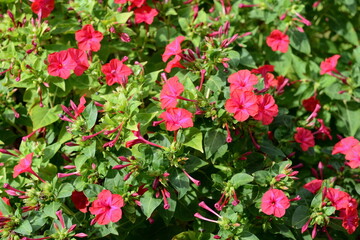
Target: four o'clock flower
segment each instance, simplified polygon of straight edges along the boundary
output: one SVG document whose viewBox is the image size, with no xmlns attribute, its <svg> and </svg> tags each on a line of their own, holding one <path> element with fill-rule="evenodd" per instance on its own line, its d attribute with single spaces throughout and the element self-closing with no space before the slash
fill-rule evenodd
<svg viewBox="0 0 360 240">
<path fill-rule="evenodd" d="M 98 194 L 97 198 L 92 204 L 89 210 L 91 214 L 95 215 L 95 217 L 91 222 L 91 224 L 99 223 L 97 224 L 101 225 L 105 225 L 110 223 L 111 222 L 118 222 L 122 217 L 122 212 L 121 208 L 125 205 L 122 196 L 118 194 L 113 194 L 108 190 L 103 190 Z"/>
<path fill-rule="evenodd" d="M 139 24 L 140 23 L 144 22 L 149 25 L 153 23 L 154 17 L 158 15 L 158 11 L 155 9 L 154 9 L 147 5 L 144 5 L 134 10 L 135 19 L 135 23 Z"/>
<path fill-rule="evenodd" d="M 242 122 L 246 120 L 251 116 L 255 116 L 258 112 L 257 96 L 256 96 L 253 92 L 236 89 L 230 93 L 230 99 L 227 100 L 225 104 L 225 109 L 230 113 L 234 113 L 234 118 L 239 121 Z"/>
<path fill-rule="evenodd" d="M 71 74 L 71 70 L 74 70 L 77 66 L 78 65 L 73 59 L 69 53 L 68 51 L 64 50 L 62 51 L 53 53 L 48 55 L 48 60 L 49 64 L 47 69 L 50 76 L 57 76 L 61 78 L 65 79 L 69 78 Z"/>
<path fill-rule="evenodd" d="M 25 158 L 21 159 L 19 163 L 19 164 L 14 167 L 13 178 L 15 178 L 22 173 L 28 172 L 28 173 L 32 174 L 36 177 L 41 181 L 45 183 L 45 181 L 41 178 L 40 177 L 37 173 L 35 173 L 31 167 L 32 163 L 32 160 L 34 153 L 30 153 L 25 156 Z"/>
<path fill-rule="evenodd" d="M 193 125 L 192 117 L 192 113 L 185 109 L 179 108 L 169 108 L 158 117 L 161 118 L 165 121 L 167 131 L 175 131 L 181 128 L 185 128 L 192 127 Z"/>
<path fill-rule="evenodd" d="M 284 193 L 283 191 L 276 189 L 269 189 L 263 196 L 261 202 L 261 211 L 268 215 L 273 215 L 276 217 L 281 217 L 285 215 L 286 209 L 290 207 L 290 201 Z"/>
<path fill-rule="evenodd" d="M 171 56 L 178 55 L 182 53 L 182 50 L 180 45 L 185 39 L 185 37 L 183 36 L 178 36 L 177 38 L 166 46 L 165 51 L 162 56 L 163 63 L 164 62 L 166 62 Z"/>
<path fill-rule="evenodd" d="M 274 51 L 279 51 L 283 53 L 285 53 L 289 50 L 288 49 L 290 42 L 289 37 L 284 33 L 279 30 L 273 30 L 270 35 L 266 38 L 266 42 L 269 47 Z"/>
<path fill-rule="evenodd" d="M 310 130 L 300 127 L 298 127 L 297 129 L 296 127 L 297 133 L 295 133 L 294 138 L 296 142 L 300 143 L 300 146 L 304 152 L 308 150 L 308 148 L 313 147 L 315 146 L 315 142 L 314 137 Z"/>
<path fill-rule="evenodd" d="M 275 102 L 274 98 L 269 94 L 264 94 L 266 95 L 259 95 L 257 96 L 258 100 L 258 112 L 253 118 L 260 121 L 265 125 L 269 125 L 278 114 L 278 107 Z"/>
<path fill-rule="evenodd" d="M 320 191 L 321 185 L 322 187 L 323 180 L 317 179 L 315 179 L 305 184 L 303 187 L 304 188 L 309 191 L 313 194 L 315 194 L 319 189 Z"/>
<path fill-rule="evenodd" d="M 32 4 L 31 5 L 31 9 L 35 14 L 39 15 L 39 17 L 43 18 L 47 18 L 54 9 L 55 7 L 55 1 L 53 0 L 34 0 Z"/>
<path fill-rule="evenodd" d="M 83 192 L 73 191 L 71 197 L 71 199 L 74 204 L 76 208 L 77 209 L 82 212 L 85 213 L 87 212 L 87 208 L 90 203 L 88 199 Z"/>
<path fill-rule="evenodd" d="M 232 74 L 228 77 L 228 81 L 230 84 L 230 91 L 235 91 L 233 90 L 239 89 L 245 91 L 251 91 L 253 90 L 253 86 L 257 84 L 258 83 L 258 79 L 256 75 L 252 74 L 249 70 L 241 70 L 237 72 Z"/>
<path fill-rule="evenodd" d="M 96 52 L 100 50 L 101 45 L 100 43 L 103 38 L 103 34 L 100 32 L 95 30 L 92 25 L 88 24 L 89 25 L 84 25 L 82 29 L 75 32 L 75 38 L 78 44 L 78 48 L 85 51 L 91 51 Z"/>
<path fill-rule="evenodd" d="M 160 93 L 160 97 L 161 107 L 162 109 L 171 108 L 175 108 L 177 104 L 177 100 L 178 98 L 184 90 L 184 86 L 180 83 L 178 78 L 179 77 L 175 76 L 173 77 L 168 79 L 163 86 L 163 87 Z"/>
<path fill-rule="evenodd" d="M 118 83 L 124 86 L 125 86 L 128 80 L 128 76 L 132 74 L 133 72 L 127 65 L 123 64 L 123 62 L 117 59 L 113 59 L 108 63 L 103 65 L 101 69 L 101 71 L 105 74 L 106 78 L 106 81 L 109 86 L 113 85 L 114 83 Z"/>
</svg>

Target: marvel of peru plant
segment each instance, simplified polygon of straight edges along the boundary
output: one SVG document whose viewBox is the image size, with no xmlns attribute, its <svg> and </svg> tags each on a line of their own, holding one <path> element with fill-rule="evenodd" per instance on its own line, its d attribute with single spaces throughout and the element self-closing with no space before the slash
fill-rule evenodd
<svg viewBox="0 0 360 240">
<path fill-rule="evenodd" d="M 0 239 L 18 240 L 55 239 L 171 239 L 175 240 L 242 239 L 359 239 L 360 163 L 360 6 L 357 0 L 342 0 L 237 0 L 0 0 Z"/>
</svg>

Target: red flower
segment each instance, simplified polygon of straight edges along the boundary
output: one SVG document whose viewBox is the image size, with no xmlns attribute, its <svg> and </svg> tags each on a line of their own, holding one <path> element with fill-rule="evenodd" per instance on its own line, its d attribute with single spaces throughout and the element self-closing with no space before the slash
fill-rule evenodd
<svg viewBox="0 0 360 240">
<path fill-rule="evenodd" d="M 67 50 L 63 50 L 63 51 L 53 53 L 49 55 L 48 54 L 48 59 L 47 59 L 49 63 L 48 67 L 48 71 L 49 75 L 53 76 L 57 76 L 61 78 L 66 79 L 71 75 L 71 70 L 73 70 L 77 67 L 77 63 L 72 58 Z"/>
<path fill-rule="evenodd" d="M 309 191 L 313 194 L 314 194 L 321 188 L 323 180 L 315 179 L 311 181 L 310 182 L 305 184 L 303 187 L 304 188 Z"/>
<path fill-rule="evenodd" d="M 332 154 L 333 155 L 340 153 L 344 154 L 344 155 L 348 153 L 353 147 L 359 144 L 359 141 L 353 137 L 352 136 L 341 139 L 338 143 L 336 143 L 333 149 Z"/>
<path fill-rule="evenodd" d="M 86 71 L 89 67 L 89 64 L 87 56 L 85 51 L 78 49 L 71 48 L 67 50 L 70 55 L 70 56 L 74 61 L 77 64 L 73 70 L 74 70 L 74 72 L 77 76 L 81 76 L 85 70 Z"/>
<path fill-rule="evenodd" d="M 14 167 L 13 178 L 15 178 L 22 173 L 28 172 L 28 173 L 32 174 L 37 177 L 40 181 L 45 182 L 44 180 L 40 178 L 38 174 L 34 172 L 32 168 L 31 169 L 33 154 L 35 153 L 30 153 L 25 156 L 25 158 L 21 159 L 19 163 L 19 164 Z"/>
<path fill-rule="evenodd" d="M 109 86 L 113 85 L 114 83 L 118 83 L 122 85 L 126 85 L 128 79 L 129 78 L 127 77 L 133 73 L 131 69 L 121 61 L 117 59 L 113 59 L 108 63 L 103 65 L 101 69 L 102 72 L 104 73 L 106 77 L 106 81 Z"/>
<path fill-rule="evenodd" d="M 306 111 L 313 112 L 315 109 L 317 104 L 321 105 L 320 104 L 320 101 L 318 99 L 317 100 L 315 96 L 311 96 L 310 98 L 306 99 L 305 98 L 302 102 L 302 106 L 303 105 Z"/>
<path fill-rule="evenodd" d="M 88 200 L 88 199 L 83 192 L 73 191 L 71 197 L 71 199 L 74 204 L 76 208 L 77 209 L 82 212 L 85 213 L 87 212 L 87 206 L 91 203 Z"/>
<path fill-rule="evenodd" d="M 147 5 L 145 5 L 141 7 L 134 10 L 135 19 L 135 23 L 139 24 L 140 23 L 144 22 L 150 25 L 153 21 L 154 19 L 154 17 L 158 15 L 158 11 L 157 10 L 150 7 Z"/>
<path fill-rule="evenodd" d="M 76 31 L 75 36 L 75 38 L 78 43 L 78 48 L 85 51 L 89 51 L 90 50 L 96 52 L 100 50 L 101 45 L 100 43 L 103 38 L 103 34 L 99 31 L 95 31 L 92 25 L 89 24 L 84 26 L 81 30 Z"/>
<path fill-rule="evenodd" d="M 301 127 L 297 127 L 299 128 L 296 128 L 297 132 L 294 136 L 295 141 L 299 143 L 300 143 L 300 147 L 301 147 L 303 151 L 307 151 L 309 147 L 311 147 L 315 146 L 315 142 L 314 137 L 310 130 Z"/>
<path fill-rule="evenodd" d="M 340 210 L 340 218 L 343 218 L 342 225 L 347 231 L 350 234 L 352 234 L 356 229 L 359 225 L 359 220 L 357 206 L 353 207 L 349 207 Z"/>
<path fill-rule="evenodd" d="M 270 35 L 266 38 L 266 42 L 268 46 L 272 48 L 273 51 L 279 51 L 283 53 L 286 53 L 288 50 L 288 48 L 290 41 L 288 36 L 279 30 L 273 30 Z"/>
<path fill-rule="evenodd" d="M 122 217 L 122 212 L 121 207 L 125 206 L 124 205 L 124 201 L 121 195 L 116 194 L 112 194 L 109 190 L 102 190 L 98 195 L 96 200 L 92 203 L 92 205 L 89 210 L 90 210 L 90 213 L 96 215 L 94 219 L 91 222 L 91 224 L 99 223 L 97 224 L 101 225 L 105 225 L 111 222 L 118 222 Z"/>
<path fill-rule="evenodd" d="M 32 11 L 36 14 L 40 15 L 41 12 L 41 17 L 44 18 L 48 17 L 50 13 L 54 10 L 55 5 L 54 0 L 36 0 L 32 3 L 31 7 Z"/>
<path fill-rule="evenodd" d="M 185 67 L 180 63 L 181 57 L 178 55 L 176 55 L 172 60 L 167 63 L 165 70 L 165 72 L 170 73 L 172 69 L 176 67 L 185 69 Z"/>
<path fill-rule="evenodd" d="M 275 102 L 274 98 L 269 94 L 264 94 L 266 95 L 259 95 L 257 96 L 258 104 L 258 113 L 252 117 L 256 120 L 262 121 L 263 125 L 268 125 L 272 122 L 274 117 L 278 115 L 278 107 Z"/>
<path fill-rule="evenodd" d="M 251 91 L 253 90 L 253 86 L 257 84 L 258 83 L 258 79 L 256 75 L 252 74 L 251 73 L 249 70 L 241 70 L 237 72 L 232 74 L 228 77 L 228 81 L 230 84 L 230 91 L 232 91 L 236 89 L 239 89 L 245 91 Z"/>
<path fill-rule="evenodd" d="M 355 146 L 354 146 L 346 153 L 345 158 L 348 161 L 345 164 L 349 166 L 354 169 L 360 167 L 360 145 L 359 144 Z"/>
<path fill-rule="evenodd" d="M 175 108 L 177 104 L 177 99 L 181 94 L 184 90 L 184 86 L 180 83 L 178 82 L 179 80 L 177 76 L 174 76 L 166 81 L 166 83 L 164 84 L 160 94 L 160 98 L 161 106 L 162 109 L 169 108 Z"/>
<path fill-rule="evenodd" d="M 273 215 L 277 217 L 281 217 L 285 215 L 286 209 L 290 207 L 290 202 L 286 195 L 285 195 L 283 191 L 276 189 L 270 189 L 263 195 L 261 205 L 261 211 L 268 215 Z"/>
<path fill-rule="evenodd" d="M 184 109 L 178 108 L 171 108 L 166 110 L 166 112 L 164 112 L 158 117 L 164 119 L 166 125 L 166 129 L 169 131 L 175 131 L 179 129 L 180 128 L 185 128 L 192 127 L 193 125 L 192 117 L 192 113 Z"/>
<path fill-rule="evenodd" d="M 347 208 L 351 199 L 350 195 L 349 194 L 338 189 L 332 188 L 327 188 L 326 196 L 330 201 L 334 207 L 338 210 L 345 208 Z"/>
<path fill-rule="evenodd" d="M 253 92 L 248 91 L 244 91 L 236 89 L 230 93 L 230 99 L 227 100 L 225 104 L 225 109 L 230 113 L 235 113 L 234 118 L 239 121 L 242 122 L 246 120 L 251 116 L 255 116 L 258 112 L 257 97 Z"/>
<path fill-rule="evenodd" d="M 328 74 L 332 75 L 332 72 L 338 73 L 338 69 L 337 71 L 336 67 L 338 60 L 341 56 L 339 55 L 335 55 L 329 58 L 326 58 L 325 60 L 321 62 L 320 67 L 321 69 L 320 73 L 321 75 Z"/>
<path fill-rule="evenodd" d="M 267 73 L 269 72 L 273 72 L 274 70 L 274 66 L 272 65 L 263 65 L 256 69 L 252 69 L 251 72 L 252 73 L 261 74 L 264 80 L 264 90 L 266 90 L 270 87 L 270 83 L 273 77 L 274 76 Z"/>
<path fill-rule="evenodd" d="M 171 56 L 178 55 L 183 52 L 182 51 L 180 44 L 185 40 L 185 37 L 183 36 L 178 36 L 177 38 L 166 46 L 164 54 L 163 53 L 162 58 L 163 62 L 166 62 Z"/>
</svg>

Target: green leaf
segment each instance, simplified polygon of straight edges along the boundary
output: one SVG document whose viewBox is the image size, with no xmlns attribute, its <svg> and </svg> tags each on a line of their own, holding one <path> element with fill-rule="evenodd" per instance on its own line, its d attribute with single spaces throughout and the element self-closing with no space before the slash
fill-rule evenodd
<svg viewBox="0 0 360 240">
<path fill-rule="evenodd" d="M 204 143 L 205 149 L 206 158 L 208 159 L 216 152 L 217 152 L 220 147 L 225 144 L 226 140 L 226 135 L 222 129 L 211 129 L 210 131 L 206 132 L 204 139 Z"/>
<path fill-rule="evenodd" d="M 197 240 L 199 239 L 198 236 L 197 232 L 193 231 L 185 231 L 187 232 L 182 232 L 176 235 L 171 239 L 173 240 Z"/>
<path fill-rule="evenodd" d="M 44 207 L 43 211 L 45 216 L 50 217 L 55 219 L 57 218 L 56 213 L 56 211 L 60 208 L 61 204 L 62 203 L 57 202 L 53 202 L 49 204 Z"/>
<path fill-rule="evenodd" d="M 12 210 L 11 206 L 7 205 L 1 198 L 0 200 L 0 212 L 5 216 L 7 215 L 11 215 L 13 211 Z"/>
<path fill-rule="evenodd" d="M 90 129 L 94 126 L 97 120 L 98 111 L 97 108 L 93 102 L 87 105 L 87 106 L 84 110 L 82 114 L 86 121 L 87 128 Z"/>
<path fill-rule="evenodd" d="M 292 217 L 292 226 L 297 229 L 303 228 L 302 227 L 308 220 L 310 216 L 310 212 L 308 207 L 303 205 L 299 206 L 295 209 L 295 210 Z"/>
<path fill-rule="evenodd" d="M 259 184 L 259 185 L 266 186 L 269 182 L 270 184 L 270 182 L 272 178 L 269 172 L 264 170 L 259 170 L 261 171 L 258 171 L 254 173 L 253 174 L 255 182 Z"/>
<path fill-rule="evenodd" d="M 241 186 L 251 182 L 254 180 L 254 177 L 248 174 L 244 173 L 238 173 L 234 175 L 233 175 L 229 182 L 232 184 L 235 189 Z"/>
<path fill-rule="evenodd" d="M 65 183 L 61 185 L 58 192 L 57 197 L 58 198 L 63 198 L 71 196 L 71 195 L 74 190 L 74 186 L 73 188 L 72 184 L 68 183 Z"/>
<path fill-rule="evenodd" d="M 185 140 L 184 145 L 187 146 L 191 147 L 203 153 L 203 148 L 202 144 L 203 138 L 201 131 L 199 129 L 192 127 L 194 128 L 189 128 L 184 131 L 185 136 L 186 136 Z"/>
<path fill-rule="evenodd" d="M 295 49 L 299 51 L 309 55 L 311 53 L 311 49 L 309 41 L 305 32 L 300 32 L 297 30 L 289 30 L 288 32 L 290 39 L 290 45 Z"/>
<path fill-rule="evenodd" d="M 181 172 L 177 169 L 174 170 L 176 171 L 171 171 L 170 173 L 169 180 L 172 185 L 178 192 L 178 199 L 181 199 L 186 193 L 190 188 L 189 181 L 188 177 L 182 172 Z"/>
<path fill-rule="evenodd" d="M 185 166 L 184 166 L 186 171 L 189 173 L 191 173 L 202 167 L 207 165 L 208 163 L 204 161 L 197 157 L 193 156 L 189 156 L 189 158 L 186 162 Z"/>
<path fill-rule="evenodd" d="M 264 141 L 260 146 L 261 146 L 261 151 L 262 151 L 268 154 L 273 157 L 278 157 L 276 156 L 282 157 L 286 157 L 286 156 L 280 149 L 276 147 L 270 142 L 269 141 L 267 142 Z"/>
<path fill-rule="evenodd" d="M 118 24 L 123 24 L 127 22 L 129 18 L 133 15 L 133 12 L 124 12 L 120 13 L 117 13 L 116 16 L 116 20 Z"/>
<path fill-rule="evenodd" d="M 50 160 L 57 152 L 60 148 L 61 147 L 61 143 L 57 142 L 53 144 L 48 146 L 44 149 L 43 158 L 43 162 L 46 162 Z"/>
<path fill-rule="evenodd" d="M 29 221 L 28 220 L 24 220 L 19 227 L 14 230 L 17 233 L 24 235 L 29 235 L 31 234 L 33 230 L 31 225 Z"/>
<path fill-rule="evenodd" d="M 242 232 L 240 238 L 242 240 L 259 240 L 257 237 L 257 236 L 250 232 Z"/>
<path fill-rule="evenodd" d="M 218 92 L 222 91 L 222 88 L 226 85 L 226 81 L 222 80 L 220 77 L 213 75 L 206 81 L 205 85 L 210 89 L 210 90 L 214 92 Z"/>
<path fill-rule="evenodd" d="M 142 197 L 140 200 L 141 204 L 141 209 L 142 207 L 143 212 L 147 218 L 150 218 L 151 215 L 156 208 L 161 204 L 162 200 L 163 199 L 158 199 L 152 196 L 153 195 L 151 192 L 147 191 Z"/>
<path fill-rule="evenodd" d="M 33 129 L 36 130 L 40 128 L 51 124 L 59 119 L 59 114 L 63 113 L 62 112 L 59 105 L 53 108 L 41 107 L 37 104 L 30 112 L 30 117 L 33 123 Z"/>
<path fill-rule="evenodd" d="M 357 45 L 359 44 L 357 34 L 352 23 L 347 19 L 343 16 L 339 16 L 333 16 L 332 17 L 329 23 L 330 27 L 338 34 L 345 38 L 348 42 L 352 44 Z"/>
<path fill-rule="evenodd" d="M 87 189 L 84 190 L 84 193 L 88 199 L 89 198 L 97 197 L 97 195 L 105 188 L 97 184 L 88 184 Z"/>
<path fill-rule="evenodd" d="M 249 52 L 244 48 L 242 48 L 240 52 L 240 58 L 239 63 L 247 67 L 253 68 L 257 68 L 256 64 L 253 58 Z"/>
</svg>

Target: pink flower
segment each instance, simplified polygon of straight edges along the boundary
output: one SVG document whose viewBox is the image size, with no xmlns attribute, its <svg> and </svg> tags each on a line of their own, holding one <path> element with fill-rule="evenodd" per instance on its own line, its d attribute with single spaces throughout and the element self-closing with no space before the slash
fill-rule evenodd
<svg viewBox="0 0 360 240">
<path fill-rule="evenodd" d="M 350 195 L 349 194 L 338 189 L 332 188 L 327 188 L 326 197 L 327 198 L 328 198 L 334 207 L 338 210 L 345 208 L 347 208 L 351 199 Z"/>
<path fill-rule="evenodd" d="M 257 96 L 258 104 L 258 113 L 252 117 L 256 120 L 263 121 L 261 122 L 265 125 L 269 125 L 278 114 L 278 107 L 275 102 L 274 98 L 269 94 L 264 94 L 266 95 L 259 95 Z"/>
<path fill-rule="evenodd" d="M 227 100 L 225 104 L 225 109 L 230 113 L 234 113 L 234 118 L 239 121 L 242 122 L 246 120 L 251 116 L 255 116 L 258 112 L 257 97 L 253 92 L 236 89 L 230 93 L 230 99 Z"/>
<path fill-rule="evenodd" d="M 15 178 L 22 173 L 28 172 L 28 173 L 32 174 L 37 177 L 40 181 L 45 182 L 44 180 L 40 178 L 38 174 L 34 172 L 31 166 L 32 164 L 32 160 L 34 153 L 30 153 L 25 156 L 26 157 L 20 160 L 19 164 L 14 167 L 13 178 Z"/>
<path fill-rule="evenodd" d="M 288 50 L 288 48 L 290 41 L 288 36 L 279 30 L 273 30 L 270 35 L 266 38 L 266 42 L 268 46 L 272 48 L 273 51 L 279 51 L 283 53 L 286 53 Z"/>
<path fill-rule="evenodd" d="M 320 104 L 320 102 L 317 98 L 316 100 L 316 96 L 311 96 L 310 98 L 306 99 L 305 98 L 302 102 L 302 106 L 303 105 L 306 111 L 313 112 L 315 109 L 317 104 L 321 105 Z"/>
<path fill-rule="evenodd" d="M 71 74 L 71 70 L 74 70 L 77 66 L 77 64 L 73 59 L 67 50 L 63 50 L 63 51 L 53 53 L 48 55 L 48 60 L 49 64 L 47 69 L 50 76 L 57 76 L 61 78 L 65 79 L 69 78 Z"/>
<path fill-rule="evenodd" d="M 180 108 L 171 108 L 166 110 L 166 112 L 164 112 L 158 117 L 164 119 L 166 125 L 166 129 L 169 131 L 175 131 L 181 128 L 185 128 L 192 127 L 193 125 L 192 117 L 192 113 L 187 110 Z"/>
<path fill-rule="evenodd" d="M 359 141 L 353 137 L 352 136 L 341 139 L 338 143 L 336 143 L 333 149 L 332 154 L 333 155 L 340 153 L 344 154 L 345 155 L 355 146 L 359 144 Z"/>
<path fill-rule="evenodd" d="M 349 166 L 354 169 L 360 167 L 360 145 L 358 144 L 354 146 L 346 153 L 345 158 L 348 161 L 345 164 Z"/>
<path fill-rule="evenodd" d="M 108 190 L 101 190 L 103 191 L 98 194 L 97 198 L 92 204 L 89 210 L 91 214 L 96 215 L 94 219 L 91 222 L 91 224 L 99 223 L 97 224 L 101 225 L 105 225 L 111 222 L 118 222 L 122 217 L 122 212 L 121 208 L 125 205 L 122 196 L 117 194 L 113 194 Z"/>
<path fill-rule="evenodd" d="M 230 91 L 232 91 L 236 89 L 239 89 L 245 91 L 251 91 L 253 90 L 253 86 L 257 84 L 258 83 L 258 79 L 256 75 L 252 74 L 251 73 L 249 70 L 241 70 L 237 72 L 232 74 L 228 77 L 228 81 L 230 84 Z"/>
<path fill-rule="evenodd" d="M 71 197 L 71 199 L 74 204 L 76 208 L 77 209 L 82 212 L 85 213 L 87 212 L 87 206 L 91 203 L 88 200 L 88 199 L 83 192 L 73 191 Z"/>
<path fill-rule="evenodd" d="M 99 31 L 95 31 L 92 25 L 89 24 L 84 26 L 81 30 L 76 31 L 75 36 L 75 38 L 78 44 L 78 48 L 85 51 L 89 51 L 90 50 L 96 52 L 100 50 L 101 45 L 100 43 L 103 38 L 103 34 Z"/>
<path fill-rule="evenodd" d="M 182 50 L 180 45 L 185 39 L 185 37 L 183 36 L 178 36 L 177 38 L 166 46 L 164 54 L 163 53 L 162 58 L 163 62 L 166 62 L 171 56 L 178 55 L 182 53 Z"/>
<path fill-rule="evenodd" d="M 153 23 L 154 17 L 158 15 L 158 11 L 157 10 L 152 8 L 147 5 L 144 5 L 134 10 L 135 19 L 135 23 L 139 24 L 140 23 L 144 22 L 149 25 Z"/>
<path fill-rule="evenodd" d="M 165 69 L 164 68 L 165 72 L 170 73 L 173 67 L 174 69 L 175 67 L 185 69 L 185 68 L 180 62 L 181 58 L 180 55 L 176 55 L 172 60 L 168 62 Z"/>
<path fill-rule="evenodd" d="M 313 194 L 314 194 L 321 188 L 323 180 L 315 179 L 311 181 L 310 182 L 305 184 L 303 187 L 304 188 L 309 191 Z"/>
<path fill-rule="evenodd" d="M 128 76 L 132 74 L 133 73 L 131 69 L 121 61 L 117 59 L 113 59 L 108 63 L 103 65 L 101 69 L 101 71 L 105 74 L 106 78 L 106 81 L 109 86 L 113 85 L 114 83 L 118 83 L 124 86 L 125 86 L 128 80 Z"/>
<path fill-rule="evenodd" d="M 179 80 L 177 76 L 174 76 L 166 81 L 166 83 L 164 84 L 160 94 L 160 98 L 161 106 L 162 109 L 171 108 L 175 108 L 177 104 L 177 100 L 178 98 L 184 90 L 184 86 L 180 83 L 178 82 Z"/>
<path fill-rule="evenodd" d="M 297 127 L 299 128 L 296 128 L 297 132 L 294 136 L 295 141 L 299 143 L 300 143 L 300 147 L 301 147 L 303 151 L 307 151 L 309 147 L 313 147 L 315 146 L 315 142 L 314 137 L 310 130 L 301 127 Z"/>
<path fill-rule="evenodd" d="M 340 218 L 342 218 L 342 225 L 347 231 L 350 234 L 354 233 L 357 228 L 359 225 L 359 220 L 357 206 L 355 207 L 349 207 L 340 210 Z"/>
<path fill-rule="evenodd" d="M 54 0 L 34 0 L 31 6 L 31 10 L 36 14 L 40 15 L 41 12 L 41 17 L 44 18 L 48 17 L 52 11 L 53 11 L 55 7 L 55 3 Z"/>
<path fill-rule="evenodd" d="M 329 58 L 326 58 L 325 60 L 321 62 L 320 66 L 321 70 L 320 73 L 321 75 L 328 74 L 332 75 L 332 72 L 339 73 L 336 67 L 338 60 L 341 56 L 339 55 L 335 55 Z"/>
<path fill-rule="evenodd" d="M 81 76 L 85 70 L 86 71 L 89 67 L 89 64 L 87 56 L 85 51 L 78 49 L 71 48 L 67 50 L 70 55 L 70 56 L 76 64 L 76 65 L 73 70 L 74 70 L 74 72 L 77 76 Z"/>
<path fill-rule="evenodd" d="M 281 217 L 285 215 L 286 209 L 290 207 L 290 202 L 286 195 L 285 195 L 283 191 L 276 189 L 270 189 L 263 195 L 261 205 L 261 211 L 268 215 L 273 215 L 277 217 Z"/>
</svg>

